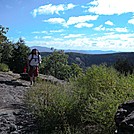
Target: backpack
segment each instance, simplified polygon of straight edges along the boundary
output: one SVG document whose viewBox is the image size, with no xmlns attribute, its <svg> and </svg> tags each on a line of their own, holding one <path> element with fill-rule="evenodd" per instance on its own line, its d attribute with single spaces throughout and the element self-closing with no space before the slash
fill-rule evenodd
<svg viewBox="0 0 134 134">
<path fill-rule="evenodd" d="M 29 61 L 29 65 L 32 60 L 34 55 L 34 51 L 38 51 L 38 62 L 39 62 L 39 58 L 40 52 L 36 49 L 32 49 L 32 52 L 28 55 L 32 54 L 32 56 L 30 60 Z M 39 63 L 39 64 L 40 64 L 41 63 Z"/>
</svg>

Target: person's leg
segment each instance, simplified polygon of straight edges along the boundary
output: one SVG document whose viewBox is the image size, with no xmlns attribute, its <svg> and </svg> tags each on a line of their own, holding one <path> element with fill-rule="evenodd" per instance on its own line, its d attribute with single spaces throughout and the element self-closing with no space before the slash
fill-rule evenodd
<svg viewBox="0 0 134 134">
<path fill-rule="evenodd" d="M 33 78 L 33 83 L 35 83 L 35 75 Z"/>
<path fill-rule="evenodd" d="M 30 77 L 30 85 L 33 85 L 33 77 Z"/>
<path fill-rule="evenodd" d="M 33 79 L 34 73 L 33 75 L 34 71 L 33 73 L 33 68 L 34 67 L 30 66 L 29 73 L 28 73 L 30 77 L 30 85 L 33 85 Z"/>
<path fill-rule="evenodd" d="M 35 84 L 36 79 L 38 75 L 38 71 L 39 73 L 38 68 L 37 66 L 34 71 L 33 81 Z"/>
</svg>

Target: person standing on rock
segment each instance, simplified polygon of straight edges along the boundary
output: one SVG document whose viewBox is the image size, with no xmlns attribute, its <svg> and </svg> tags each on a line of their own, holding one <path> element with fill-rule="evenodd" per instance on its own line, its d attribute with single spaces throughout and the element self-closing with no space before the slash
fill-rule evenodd
<svg viewBox="0 0 134 134">
<path fill-rule="evenodd" d="M 29 70 L 28 73 L 30 77 L 30 83 L 32 86 L 34 82 L 35 84 L 36 77 L 38 76 L 39 72 L 39 66 L 41 62 L 41 56 L 38 50 L 37 49 L 33 49 L 31 53 L 28 57 L 28 66 Z"/>
</svg>

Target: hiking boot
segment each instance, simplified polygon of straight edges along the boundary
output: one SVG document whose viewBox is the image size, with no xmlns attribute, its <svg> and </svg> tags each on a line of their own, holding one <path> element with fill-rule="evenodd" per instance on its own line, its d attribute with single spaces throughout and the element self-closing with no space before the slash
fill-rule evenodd
<svg viewBox="0 0 134 134">
<path fill-rule="evenodd" d="M 33 85 L 33 81 L 30 81 L 30 85 L 32 86 Z"/>
<path fill-rule="evenodd" d="M 35 80 L 33 80 L 34 85 L 35 84 Z"/>
</svg>

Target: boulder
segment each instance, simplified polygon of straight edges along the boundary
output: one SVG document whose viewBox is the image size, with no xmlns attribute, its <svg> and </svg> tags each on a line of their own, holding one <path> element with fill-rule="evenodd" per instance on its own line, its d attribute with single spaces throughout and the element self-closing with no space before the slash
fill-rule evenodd
<svg viewBox="0 0 134 134">
<path fill-rule="evenodd" d="M 124 103 L 120 105 L 119 106 L 117 111 L 115 115 L 115 121 L 117 129 L 115 132 L 117 134 L 134 134 L 134 100 L 130 101 Z"/>
<path fill-rule="evenodd" d="M 38 74 L 40 75 L 38 77 L 43 81 L 48 81 L 54 84 L 64 84 L 67 83 L 63 80 L 57 79 L 56 77 L 49 75 Z M 21 73 L 20 75 L 21 79 L 29 81 L 30 79 L 28 73 Z"/>
</svg>

